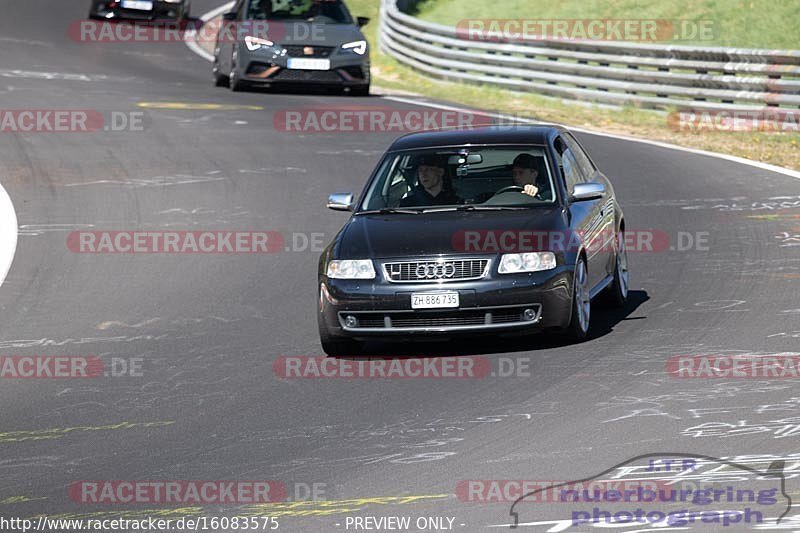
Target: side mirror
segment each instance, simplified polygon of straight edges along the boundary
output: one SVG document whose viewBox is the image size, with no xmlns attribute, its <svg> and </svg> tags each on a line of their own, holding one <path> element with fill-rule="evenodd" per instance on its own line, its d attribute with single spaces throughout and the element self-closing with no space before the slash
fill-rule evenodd
<svg viewBox="0 0 800 533">
<path fill-rule="evenodd" d="M 369 23 L 371 19 L 368 17 L 363 17 L 359 16 L 361 17 L 357 17 L 357 23 L 359 27 L 361 27 L 365 26 Z"/>
<path fill-rule="evenodd" d="M 338 193 L 330 195 L 326 206 L 330 209 L 338 211 L 352 211 L 354 206 L 354 197 L 352 193 Z"/>
<path fill-rule="evenodd" d="M 597 182 L 592 182 L 588 183 L 584 183 L 576 184 L 570 199 L 574 202 L 592 200 L 602 198 L 606 192 L 605 185 Z"/>
<path fill-rule="evenodd" d="M 235 12 L 227 12 L 222 15 L 223 20 L 226 21 L 236 21 L 238 17 L 238 13 L 234 11 Z"/>
</svg>

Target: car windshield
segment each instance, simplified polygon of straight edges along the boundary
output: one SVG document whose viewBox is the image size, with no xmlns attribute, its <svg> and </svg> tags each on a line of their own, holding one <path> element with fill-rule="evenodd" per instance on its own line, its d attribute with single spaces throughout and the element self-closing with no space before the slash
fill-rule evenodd
<svg viewBox="0 0 800 533">
<path fill-rule="evenodd" d="M 251 20 L 276 20 L 319 23 L 326 24 L 352 24 L 353 20 L 347 9 L 341 1 L 337 0 L 250 0 L 247 18 Z"/>
<path fill-rule="evenodd" d="M 361 204 L 359 211 L 422 210 L 526 208 L 555 202 L 552 174 L 543 147 L 476 147 L 412 151 L 390 154 L 383 160 Z"/>
</svg>

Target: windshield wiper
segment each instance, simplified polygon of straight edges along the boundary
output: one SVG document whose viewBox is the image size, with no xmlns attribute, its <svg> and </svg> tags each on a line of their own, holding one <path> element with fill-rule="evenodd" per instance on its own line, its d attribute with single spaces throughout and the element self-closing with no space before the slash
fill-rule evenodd
<svg viewBox="0 0 800 533">
<path fill-rule="evenodd" d="M 376 209 L 370 210 L 360 211 L 355 213 L 356 215 L 385 214 L 419 214 L 423 211 L 417 209 L 389 208 L 387 207 L 385 208 Z"/>
<path fill-rule="evenodd" d="M 519 206 L 495 206 L 473 205 L 462 205 L 460 206 L 455 206 L 436 208 L 425 209 L 424 213 L 439 212 L 466 211 L 492 211 L 513 210 L 513 211 L 530 209 L 529 207 Z"/>
</svg>

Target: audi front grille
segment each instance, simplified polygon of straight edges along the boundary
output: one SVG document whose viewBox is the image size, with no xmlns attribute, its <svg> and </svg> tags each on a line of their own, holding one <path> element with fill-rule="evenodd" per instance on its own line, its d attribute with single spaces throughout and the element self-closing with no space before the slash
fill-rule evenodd
<svg viewBox="0 0 800 533">
<path fill-rule="evenodd" d="M 384 272 L 388 281 L 395 283 L 439 283 L 453 281 L 466 281 L 484 278 L 488 274 L 490 260 L 486 258 L 467 258 L 465 259 L 439 259 L 397 262 L 388 262 L 383 264 Z"/>
</svg>

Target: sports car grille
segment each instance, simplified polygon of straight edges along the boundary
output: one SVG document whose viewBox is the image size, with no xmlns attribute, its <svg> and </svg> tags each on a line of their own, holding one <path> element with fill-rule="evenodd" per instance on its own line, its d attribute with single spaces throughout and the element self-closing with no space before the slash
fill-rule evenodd
<svg viewBox="0 0 800 533">
<path fill-rule="evenodd" d="M 299 82 L 324 82 L 337 83 L 343 80 L 335 71 L 319 71 L 293 70 L 285 69 L 268 79 L 272 81 Z"/>
<path fill-rule="evenodd" d="M 463 281 L 479 279 L 486 275 L 490 259 L 468 259 L 446 260 L 435 259 L 426 261 L 390 262 L 383 264 L 384 271 L 388 280 L 392 282 L 436 282 Z"/>
<path fill-rule="evenodd" d="M 329 58 L 334 48 L 332 47 L 327 47 L 303 45 L 281 45 L 287 52 L 289 56 L 297 58 Z M 306 51 L 311 51 L 311 54 L 307 54 Z"/>
</svg>

